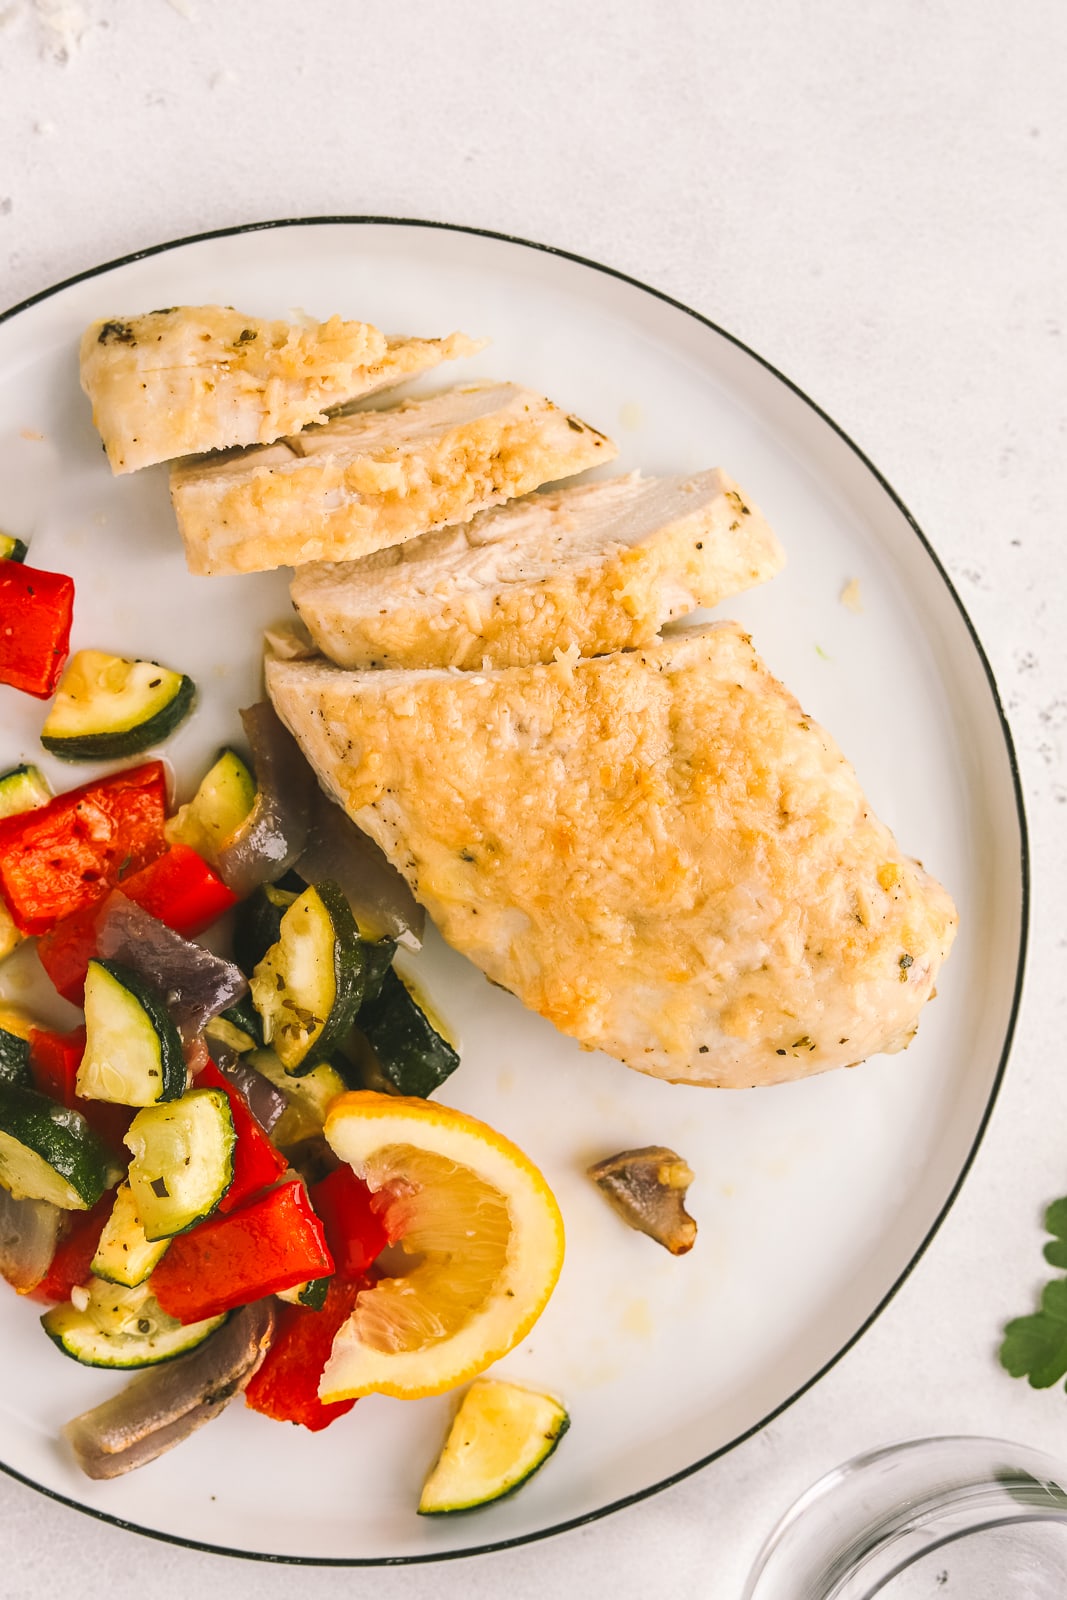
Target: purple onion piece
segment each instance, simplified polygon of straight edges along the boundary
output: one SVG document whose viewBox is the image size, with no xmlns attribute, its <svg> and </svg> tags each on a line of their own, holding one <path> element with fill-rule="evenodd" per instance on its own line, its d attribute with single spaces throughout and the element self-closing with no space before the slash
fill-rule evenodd
<svg viewBox="0 0 1067 1600">
<path fill-rule="evenodd" d="M 218 1069 L 244 1096 L 251 1112 L 265 1133 L 269 1134 L 287 1107 L 286 1095 L 243 1059 L 240 1055 L 218 1040 L 207 1038 L 207 1043 L 210 1054 Z"/>
<path fill-rule="evenodd" d="M 247 991 L 247 981 L 238 967 L 176 933 L 116 889 L 110 893 L 97 917 L 97 949 L 102 957 L 122 961 L 160 993 L 177 1028 L 187 1042 L 199 1034 L 207 1022 L 230 1006 Z"/>
<path fill-rule="evenodd" d="M 45 1201 L 15 1198 L 6 1188 L 0 1188 L 0 1275 L 19 1292 L 26 1293 L 37 1287 L 50 1267 L 57 1242 L 61 1213 L 57 1207 Z"/>
<path fill-rule="evenodd" d="M 224 1325 L 187 1356 L 145 1370 L 112 1398 L 68 1423 L 62 1430 L 82 1470 L 93 1479 L 117 1477 L 160 1456 L 218 1414 L 249 1383 L 269 1347 L 276 1326 L 272 1301 L 260 1301 L 232 1313 Z"/>
<path fill-rule="evenodd" d="M 296 863 L 300 876 L 313 885 L 329 878 L 341 888 L 364 935 L 376 939 L 387 936 L 400 940 L 409 948 L 420 948 L 426 916 L 423 909 L 415 900 L 410 888 L 377 845 L 320 788 L 315 791 L 307 846 Z"/>
<path fill-rule="evenodd" d="M 296 863 L 307 841 L 309 808 L 317 791 L 315 779 L 296 742 L 266 701 L 240 712 L 251 751 L 257 786 L 255 805 L 236 834 L 220 851 L 216 867 L 232 892 L 244 899 L 260 884 L 277 880 Z"/>
</svg>

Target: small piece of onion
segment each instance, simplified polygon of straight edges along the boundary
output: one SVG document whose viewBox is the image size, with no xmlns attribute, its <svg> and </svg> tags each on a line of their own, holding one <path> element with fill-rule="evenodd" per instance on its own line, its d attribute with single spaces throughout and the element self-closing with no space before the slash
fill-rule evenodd
<svg viewBox="0 0 1067 1600">
<path fill-rule="evenodd" d="M 93 1479 L 116 1477 L 157 1458 L 221 1412 L 233 1397 L 244 1389 L 263 1359 L 274 1333 L 273 1303 L 266 1299 L 232 1313 L 225 1324 L 190 1354 L 143 1371 L 118 1394 L 67 1424 L 63 1431 L 83 1471 Z"/>
<path fill-rule="evenodd" d="M 15 1199 L 7 1189 L 0 1187 L 0 1275 L 20 1293 L 27 1293 L 36 1288 L 46 1274 L 54 1256 L 61 1216 L 60 1209 L 46 1201 L 27 1199 Z"/>
<path fill-rule="evenodd" d="M 218 1069 L 243 1095 L 253 1116 L 265 1132 L 269 1134 L 284 1112 L 288 1103 L 285 1094 L 233 1050 L 216 1040 L 208 1039 L 208 1047 L 211 1057 Z"/>
<path fill-rule="evenodd" d="M 261 884 L 276 881 L 295 865 L 307 841 L 309 812 L 318 785 L 296 742 L 266 701 L 240 712 L 251 751 L 257 786 L 256 801 L 243 823 L 218 851 L 217 867 L 226 885 L 242 899 Z"/>
<path fill-rule="evenodd" d="M 176 1026 L 186 1041 L 196 1037 L 209 1020 L 228 1008 L 247 991 L 247 981 L 238 967 L 178 934 L 116 889 L 110 892 L 97 917 L 97 950 L 102 957 L 121 960 L 160 993 Z"/>
<path fill-rule="evenodd" d="M 392 937 L 414 951 L 421 947 L 425 918 L 424 909 L 416 902 L 408 885 L 376 844 L 321 790 L 316 788 L 307 845 L 297 862 L 297 872 L 307 883 L 316 884 L 328 878 L 338 884 L 348 900 L 363 936 L 373 939 Z"/>
</svg>

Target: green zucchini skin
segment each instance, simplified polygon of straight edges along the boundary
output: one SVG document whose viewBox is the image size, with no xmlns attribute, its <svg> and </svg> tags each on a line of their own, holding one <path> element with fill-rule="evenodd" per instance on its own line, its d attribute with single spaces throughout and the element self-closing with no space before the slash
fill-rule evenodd
<svg viewBox="0 0 1067 1600">
<path fill-rule="evenodd" d="M 94 967 L 102 969 L 123 992 L 129 1005 L 144 1014 L 158 1046 L 159 1092 L 153 1097 L 128 1099 L 119 1103 L 142 1105 L 177 1099 L 184 1094 L 187 1084 L 187 1070 L 180 1036 L 159 995 L 128 967 L 114 960 L 95 959 L 89 963 L 90 978 Z M 86 1016 L 87 1038 L 85 1054 L 78 1075 L 78 1090 L 89 1098 L 112 1098 L 108 1096 L 93 1093 L 93 1071 L 95 1060 L 96 1040 L 94 996 L 87 994 Z M 121 1017 L 116 1022 L 108 1019 L 111 1034 L 121 1034 Z M 132 1060 L 134 1052 L 131 1042 L 128 1059 Z"/>
<path fill-rule="evenodd" d="M 25 562 L 28 551 L 28 547 L 24 541 L 12 535 L 0 534 L 0 560 L 6 560 L 21 564 Z"/>
<path fill-rule="evenodd" d="M 4 1082 L 0 1086 L 0 1182 L 18 1198 L 44 1199 L 69 1210 L 89 1210 L 118 1178 L 109 1152 L 79 1112 L 63 1107 L 35 1090 Z"/>
<path fill-rule="evenodd" d="M 53 798 L 51 789 L 40 770 L 33 764 L 23 764 L 0 775 L 0 818 L 23 813 L 40 807 Z"/>
<path fill-rule="evenodd" d="M 349 1031 L 365 994 L 365 946 L 346 897 L 337 885 L 327 880 L 305 891 L 284 913 L 278 939 L 254 970 L 251 988 L 252 998 L 264 1020 L 264 1035 L 276 1050 L 290 1075 L 302 1076 L 322 1062 L 328 1062 Z M 316 950 L 314 964 L 322 971 L 332 966 L 333 993 L 326 1016 L 314 1008 L 320 1001 L 305 990 L 293 991 L 283 965 L 287 939 L 313 938 L 298 931 L 299 919 L 312 917 L 316 897 L 326 917 L 315 912 L 314 923 L 318 934 L 326 927 L 329 943 Z M 294 1032 L 293 1025 L 284 1021 L 275 1033 L 275 1017 L 295 1014 L 296 1006 L 317 1025 L 312 1039 L 304 1046 L 284 1038 L 285 1031 Z M 276 1006 L 279 996 L 288 997 Z"/>
<path fill-rule="evenodd" d="M 251 974 L 270 948 L 278 941 L 283 914 L 307 886 L 290 871 L 277 884 L 261 885 L 237 907 L 234 917 L 233 950 L 235 961 L 247 975 Z"/>
<path fill-rule="evenodd" d="M 0 1084 L 31 1086 L 29 1063 L 30 1049 L 29 1041 L 0 1027 Z"/>
<path fill-rule="evenodd" d="M 219 850 L 244 821 L 254 804 L 256 789 L 254 780 L 244 761 L 232 749 L 224 748 L 200 784 L 193 799 L 165 824 L 165 834 L 169 842 L 184 842 L 217 867 Z"/>
<path fill-rule="evenodd" d="M 225 1315 L 185 1325 L 164 1313 L 152 1296 L 115 1288 L 114 1299 L 130 1301 L 128 1314 L 104 1318 L 94 1312 L 94 1301 L 107 1304 L 109 1284 L 101 1282 L 90 1285 L 90 1306 L 81 1311 L 69 1302 L 53 1307 L 40 1318 L 45 1331 L 62 1352 L 83 1365 L 118 1370 L 135 1370 L 168 1362 L 197 1347 L 227 1320 Z"/>
<path fill-rule="evenodd" d="M 41 745 L 58 758 L 73 761 L 91 761 L 127 758 L 141 753 L 167 739 L 185 719 L 192 709 L 196 696 L 196 685 L 188 675 L 182 675 L 174 697 L 159 711 L 134 727 L 119 731 L 103 731 L 64 737 L 42 734 Z"/>
<path fill-rule="evenodd" d="M 378 996 L 363 1005 L 358 1015 L 357 1026 L 372 1046 L 383 1076 L 400 1095 L 428 1098 L 452 1074 L 461 1059 L 453 1046 L 438 1032 L 396 971 L 391 968 L 385 975 Z"/>
</svg>

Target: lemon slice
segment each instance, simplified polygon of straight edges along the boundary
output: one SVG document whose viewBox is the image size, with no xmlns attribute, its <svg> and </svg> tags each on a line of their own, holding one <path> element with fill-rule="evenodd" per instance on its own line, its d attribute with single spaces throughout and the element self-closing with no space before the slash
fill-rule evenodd
<svg viewBox="0 0 1067 1600">
<path fill-rule="evenodd" d="M 544 1307 L 557 1281 L 564 1254 L 563 1224 L 556 1201 L 539 1171 L 516 1146 L 480 1121 L 434 1102 L 369 1092 L 351 1092 L 336 1099 L 327 1114 L 324 1131 L 333 1150 L 380 1196 L 390 1237 L 395 1241 L 393 1273 L 361 1295 L 351 1316 L 337 1334 L 320 1383 L 319 1396 L 326 1403 L 376 1392 L 409 1399 L 440 1393 L 477 1375 L 524 1337 Z"/>
<path fill-rule="evenodd" d="M 555 1399 L 499 1380 L 480 1380 L 471 1386 L 457 1412 L 441 1454 L 423 1488 L 418 1510 L 422 1515 L 441 1515 L 473 1509 L 515 1492 L 536 1472 L 553 1452 L 570 1424 L 567 1412 Z"/>
</svg>

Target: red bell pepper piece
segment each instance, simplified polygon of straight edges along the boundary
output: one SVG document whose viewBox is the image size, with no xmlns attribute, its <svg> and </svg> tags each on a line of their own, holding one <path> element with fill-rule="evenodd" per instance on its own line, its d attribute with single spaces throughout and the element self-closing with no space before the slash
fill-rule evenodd
<svg viewBox="0 0 1067 1600">
<path fill-rule="evenodd" d="M 89 906 L 129 873 L 135 873 L 167 849 L 163 833 L 165 814 L 165 774 L 162 762 L 154 761 L 113 774 L 54 798 L 43 807 L 0 820 L 0 890 L 21 933 L 42 935 L 63 917 Z"/>
<path fill-rule="evenodd" d="M 266 1357 L 245 1391 L 245 1403 L 252 1409 L 274 1419 L 301 1425 L 317 1432 L 354 1407 L 355 1399 L 324 1403 L 318 1399 L 318 1384 L 332 1347 L 335 1334 L 351 1313 L 361 1289 L 368 1286 L 368 1280 L 346 1281 L 338 1277 L 330 1280 L 324 1305 L 318 1310 L 284 1304 L 277 1309 L 276 1331 Z"/>
<path fill-rule="evenodd" d="M 315 1214 L 301 1180 L 284 1183 L 227 1215 L 216 1215 L 174 1239 L 151 1277 L 152 1291 L 163 1309 L 184 1323 L 206 1319 L 334 1271 L 321 1222 Z"/>
<path fill-rule="evenodd" d="M 187 939 L 193 939 L 236 905 L 238 897 L 228 888 L 216 872 L 195 850 L 183 843 L 175 843 L 168 850 L 132 876 L 122 879 L 121 891 L 149 913 Z"/>
<path fill-rule="evenodd" d="M 70 577 L 6 561 L 0 564 L 0 681 L 39 698 L 48 698 L 53 694 L 68 655 L 74 597 L 74 583 Z"/>
<path fill-rule="evenodd" d="M 209 1058 L 196 1075 L 196 1086 L 223 1089 L 229 1100 L 236 1138 L 233 1153 L 233 1177 L 230 1187 L 218 1205 L 218 1211 L 223 1214 L 232 1212 L 257 1193 L 278 1181 L 288 1167 L 287 1159 L 277 1150 L 250 1111 L 246 1098 L 235 1085 L 220 1072 Z"/>
<path fill-rule="evenodd" d="M 135 1114 L 135 1109 L 117 1104 L 82 1098 L 76 1093 L 76 1076 L 86 1045 L 86 1030 L 82 1027 L 64 1035 L 50 1030 L 32 1029 L 30 1036 L 30 1072 L 34 1087 L 40 1092 L 83 1115 L 92 1130 L 100 1136 L 123 1166 L 128 1162 L 129 1154 L 122 1142 Z"/>
<path fill-rule="evenodd" d="M 110 1215 L 114 1202 L 114 1193 L 106 1192 L 92 1209 L 84 1213 L 71 1212 L 68 1230 L 59 1241 L 48 1271 L 26 1298 L 47 1303 L 63 1302 L 69 1300 L 72 1289 L 87 1282 L 91 1276 L 91 1266 L 104 1226 Z"/>
<path fill-rule="evenodd" d="M 391 1240 L 381 1218 L 372 1207 L 372 1190 L 346 1165 L 341 1165 L 310 1188 L 310 1195 L 313 1207 L 323 1223 L 327 1242 L 338 1274 L 349 1279 L 359 1279 Z"/>
<path fill-rule="evenodd" d="M 119 892 L 187 939 L 195 937 L 236 904 L 237 899 L 205 860 L 185 844 L 176 844 L 139 871 L 122 879 Z M 58 992 L 74 1004 L 81 1005 L 84 999 L 84 983 L 89 961 L 97 954 L 98 919 L 106 908 L 106 897 L 62 919 L 39 940 L 38 955 Z"/>
</svg>

